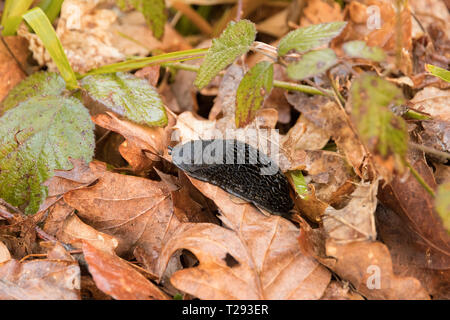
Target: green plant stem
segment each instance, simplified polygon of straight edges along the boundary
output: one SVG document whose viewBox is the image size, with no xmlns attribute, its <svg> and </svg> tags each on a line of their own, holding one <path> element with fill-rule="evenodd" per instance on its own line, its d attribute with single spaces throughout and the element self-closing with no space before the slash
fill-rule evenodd
<svg viewBox="0 0 450 320">
<path fill-rule="evenodd" d="M 144 58 L 132 59 L 125 61 L 113 64 L 107 65 L 101 67 L 90 71 L 83 75 L 77 75 L 78 79 L 82 78 L 89 75 L 98 74 L 112 73 L 117 72 L 124 72 L 142 68 L 146 66 L 158 64 L 162 64 L 167 63 L 172 61 L 175 62 L 191 60 L 196 59 L 203 58 L 208 50 L 208 48 L 196 49 L 180 51 L 153 56 Z"/>
<path fill-rule="evenodd" d="M 273 85 L 275 87 L 285 89 L 291 91 L 297 91 L 315 95 L 326 95 L 325 93 L 311 86 L 298 84 L 284 81 L 274 80 Z M 184 70 L 194 72 L 198 72 L 200 67 L 196 65 L 185 64 L 179 63 L 165 63 L 167 64 L 162 64 L 162 66 L 175 68 L 176 69 Z M 328 90 L 324 90 L 327 94 L 332 94 L 332 91 Z"/>
<path fill-rule="evenodd" d="M 410 170 L 413 175 L 416 179 L 429 194 L 434 198 L 435 196 L 434 190 L 428 185 L 422 177 L 409 162 L 405 160 L 405 164 Z"/>
</svg>

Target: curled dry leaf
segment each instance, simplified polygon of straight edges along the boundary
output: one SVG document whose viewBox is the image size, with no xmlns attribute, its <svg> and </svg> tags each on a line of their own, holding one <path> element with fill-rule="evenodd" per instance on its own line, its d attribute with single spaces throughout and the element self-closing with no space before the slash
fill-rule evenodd
<svg viewBox="0 0 450 320">
<path fill-rule="evenodd" d="M 359 293 L 370 299 L 390 299 L 394 300 L 403 299 L 429 299 L 429 296 L 418 280 L 411 277 L 404 277 L 396 276 L 393 272 L 392 262 L 389 251 L 385 245 L 379 242 L 354 242 L 346 244 L 338 244 L 329 239 L 326 244 L 326 255 L 336 258 L 334 265 L 329 266 L 342 278 L 350 281 Z"/>
<path fill-rule="evenodd" d="M 427 87 L 418 92 L 410 102 L 413 104 L 414 108 L 422 112 L 429 113 L 432 117 L 432 119 L 421 123 L 424 131 L 419 133 L 425 145 L 445 152 L 450 152 L 450 105 L 449 101 L 450 95 L 449 91 L 441 90 L 434 87 Z M 447 159 L 438 159 L 439 160 L 445 162 Z"/>
<path fill-rule="evenodd" d="M 379 189 L 378 197 L 383 204 L 394 211 L 402 221 L 401 225 L 406 226 L 411 234 L 410 238 L 415 239 L 414 246 L 418 249 L 413 262 L 410 262 L 421 267 L 441 270 L 450 269 L 450 236 L 445 229 L 441 219 L 434 209 L 434 200 L 432 196 L 428 194 L 411 173 L 404 177 L 398 176 L 394 178 L 390 184 L 383 186 Z M 424 180 L 431 188 L 435 189 L 436 185 L 431 168 L 427 165 L 423 155 L 417 154 L 409 154 L 409 160 L 411 164 Z"/>
<path fill-rule="evenodd" d="M 11 259 L 11 256 L 8 249 L 4 243 L 0 241 L 0 263 L 2 263 Z"/>
<path fill-rule="evenodd" d="M 343 242 L 348 242 L 366 240 L 372 240 L 376 239 L 375 219 L 374 214 L 376 209 L 377 201 L 376 195 L 378 188 L 378 180 L 371 184 L 360 184 L 351 195 L 351 200 L 344 208 L 337 210 L 332 207 L 328 207 L 324 212 L 323 227 L 329 238 L 333 239 L 336 243 Z"/>
<path fill-rule="evenodd" d="M 106 171 L 95 163 L 90 163 L 91 169 L 99 175 L 98 181 L 95 185 L 72 191 L 64 195 L 64 199 L 67 203 L 78 211 L 78 215 L 85 222 L 97 230 L 114 236 L 119 242 L 116 252 L 120 255 L 131 254 L 136 245 L 142 247 L 156 264 L 162 245 L 179 225 L 179 221 L 173 213 L 172 204 L 169 193 L 164 190 L 162 183 L 142 178 L 114 173 Z"/>
<path fill-rule="evenodd" d="M 13 259 L 0 264 L 0 295 L 0 299 L 5 300 L 76 300 L 80 299 L 80 269 L 77 263 L 73 261 L 59 260 L 37 260 L 21 262 Z"/>
<path fill-rule="evenodd" d="M 115 299 L 120 300 L 168 300 L 169 298 L 166 294 L 161 291 L 158 287 L 148 280 L 128 263 L 117 256 L 100 250 L 89 243 L 83 240 L 83 253 L 91 274 L 98 288 Z"/>
<path fill-rule="evenodd" d="M 195 224 L 187 223 L 180 226 L 174 235 L 165 245 L 158 266 L 158 273 L 162 274 L 169 259 L 176 250 L 184 248 L 190 250 L 200 261 L 199 267 L 184 269 L 172 275 L 171 281 L 177 288 L 202 299 L 317 299 L 321 297 L 330 280 L 330 273 L 315 260 L 305 256 L 300 252 L 296 237 L 299 231 L 292 223 L 278 216 L 265 216 L 249 204 L 237 204 L 229 200 L 229 195 L 218 187 L 191 178 L 192 183 L 204 194 L 215 201 L 222 215 L 219 217 L 229 230 L 213 224 L 201 223 Z"/>
<path fill-rule="evenodd" d="M 334 102 L 322 97 L 315 97 L 312 99 L 305 98 L 304 94 L 297 92 L 287 94 L 288 101 L 310 121 L 322 129 L 333 138 L 338 148 L 346 157 L 348 161 L 353 167 L 357 175 L 363 178 L 374 177 L 373 169 L 371 165 L 368 161 L 368 157 L 364 147 L 358 138 L 355 130 L 352 125 L 348 116 L 343 109 Z"/>
<path fill-rule="evenodd" d="M 126 159 L 136 173 L 141 173 L 151 168 L 155 161 L 160 161 L 159 156 L 167 156 L 167 146 L 168 146 L 173 123 L 175 120 L 169 114 L 169 123 L 166 128 L 152 127 L 137 124 L 127 120 L 118 118 L 115 114 L 107 112 L 106 114 L 99 114 L 91 119 L 99 126 L 118 133 L 125 137 L 126 141 L 120 145 L 119 150 L 123 158 Z"/>
<path fill-rule="evenodd" d="M 348 283 L 343 283 L 335 281 L 331 281 L 326 290 L 324 294 L 321 298 L 321 300 L 365 300 L 362 296 L 355 292 L 349 287 Z"/>
<path fill-rule="evenodd" d="M 72 215 L 64 221 L 63 225 L 56 235 L 59 240 L 65 243 L 71 244 L 76 248 L 82 248 L 81 240 L 87 242 L 92 246 L 107 253 L 114 254 L 115 250 L 118 245 L 118 240 L 115 238 L 105 233 L 96 230 L 90 226 L 82 222 L 76 215 Z"/>
</svg>

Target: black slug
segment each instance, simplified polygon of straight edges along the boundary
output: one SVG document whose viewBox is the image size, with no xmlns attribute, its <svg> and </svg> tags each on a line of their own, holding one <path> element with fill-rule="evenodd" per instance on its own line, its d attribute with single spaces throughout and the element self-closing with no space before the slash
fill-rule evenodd
<svg viewBox="0 0 450 320">
<path fill-rule="evenodd" d="M 279 168 L 267 155 L 247 144 L 236 140 L 226 140 L 217 139 L 213 140 L 193 140 L 173 148 L 171 152 L 173 163 L 192 177 L 215 185 L 234 195 L 268 211 L 273 214 L 287 215 L 293 207 L 293 202 L 289 195 L 289 183 Z"/>
</svg>

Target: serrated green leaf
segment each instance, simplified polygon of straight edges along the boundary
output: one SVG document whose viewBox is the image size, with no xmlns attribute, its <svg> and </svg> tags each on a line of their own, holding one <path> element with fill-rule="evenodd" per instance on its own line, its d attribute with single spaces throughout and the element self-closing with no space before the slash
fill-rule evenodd
<svg viewBox="0 0 450 320">
<path fill-rule="evenodd" d="M 114 73 L 112 74 L 93 75 L 85 77 L 80 83 L 82 87 L 90 98 L 117 113 L 126 117 L 130 120 L 134 122 L 151 126 L 165 126 L 167 123 L 167 117 L 165 109 L 161 99 L 156 89 L 145 80 L 128 73 Z"/>
<path fill-rule="evenodd" d="M 1 110 L 0 114 L 5 111 L 10 109 L 16 106 L 20 103 L 34 96 L 60 95 L 65 89 L 65 82 L 58 73 L 48 72 L 36 72 L 31 75 L 22 81 L 11 90 L 9 92 L 7 97 L 2 101 L 0 110 Z"/>
<path fill-rule="evenodd" d="M 213 40 L 212 46 L 209 49 L 196 77 L 194 84 L 197 88 L 201 89 L 207 85 L 218 73 L 237 58 L 242 55 L 248 52 L 256 37 L 256 29 L 254 24 L 247 20 L 241 20 L 238 22 L 230 22 L 219 38 Z"/>
<path fill-rule="evenodd" d="M 241 81 L 237 90 L 236 99 L 236 110 L 235 119 L 237 128 L 242 127 L 249 123 L 250 123 L 255 116 L 257 111 L 260 109 L 265 99 L 271 92 L 273 85 L 273 64 L 266 61 L 264 61 L 257 64 L 247 72 Z"/>
<path fill-rule="evenodd" d="M 357 127 L 361 137 L 373 154 L 378 154 L 385 158 L 392 154 L 396 154 L 402 157 L 406 154 L 407 148 L 408 135 L 406 129 L 406 124 L 404 120 L 390 111 L 389 107 L 403 104 L 405 101 L 401 90 L 393 84 L 385 80 L 374 75 L 366 74 L 354 81 L 351 88 L 352 114 L 352 118 Z"/>
<path fill-rule="evenodd" d="M 426 64 L 426 68 L 428 72 L 429 72 L 435 76 L 447 82 L 450 82 L 450 71 L 444 69 L 430 64 Z"/>
<path fill-rule="evenodd" d="M 342 32 L 347 23 L 345 22 L 331 22 L 303 27 L 290 32 L 280 40 L 278 47 L 278 52 L 279 56 L 283 56 L 293 49 L 301 53 L 306 52 L 328 43 Z"/>
<path fill-rule="evenodd" d="M 68 89 L 74 89 L 78 87 L 76 76 L 70 65 L 66 55 L 53 27 L 48 18 L 41 8 L 36 7 L 24 14 L 23 17 L 39 37 L 50 55 L 51 56 L 61 75 L 65 81 Z"/>
<path fill-rule="evenodd" d="M 439 186 L 436 197 L 435 202 L 436 209 L 443 221 L 445 227 L 450 234 L 450 183 L 446 183 Z"/>
<path fill-rule="evenodd" d="M 159 39 L 163 36 L 165 24 L 167 19 L 165 4 L 165 0 L 117 0 L 116 2 L 120 9 L 125 9 L 130 6 L 134 8 L 143 14 L 148 24 L 152 30 L 155 37 Z"/>
<path fill-rule="evenodd" d="M 25 213 L 30 214 L 35 213 L 46 196 L 48 190 L 41 184 L 52 176 L 54 170 L 69 170 L 73 167 L 68 158 L 82 159 L 88 162 L 92 159 L 95 145 L 93 129 L 94 125 L 87 110 L 77 99 L 53 96 L 33 97 L 21 103 L 16 107 L 7 111 L 0 119 L 0 198 L 15 206 L 26 207 Z"/>
<path fill-rule="evenodd" d="M 333 50 L 329 49 L 321 49 L 323 50 L 312 51 L 305 54 L 302 57 L 299 61 L 289 64 L 287 68 L 287 73 L 290 78 L 298 80 L 302 80 L 308 78 L 321 74 L 337 63 L 337 59 L 336 55 Z"/>
<path fill-rule="evenodd" d="M 357 40 L 355 41 L 346 42 L 343 46 L 343 49 L 346 54 L 351 57 L 361 58 L 370 60 L 378 62 L 384 61 L 386 59 L 386 55 L 382 49 L 378 47 L 370 47 L 363 41 L 359 41 Z"/>
<path fill-rule="evenodd" d="M 291 171 L 290 174 L 293 180 L 294 185 L 297 193 L 301 199 L 307 199 L 309 191 L 308 188 L 307 184 L 303 175 L 301 171 L 299 170 L 295 170 L 297 171 Z"/>
</svg>

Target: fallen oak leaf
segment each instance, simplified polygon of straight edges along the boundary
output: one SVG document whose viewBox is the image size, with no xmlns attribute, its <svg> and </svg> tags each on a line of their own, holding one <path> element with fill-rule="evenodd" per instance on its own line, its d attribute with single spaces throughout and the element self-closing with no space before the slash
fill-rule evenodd
<svg viewBox="0 0 450 320">
<path fill-rule="evenodd" d="M 158 274 L 162 274 L 169 259 L 176 250 L 186 248 L 196 255 L 200 262 L 198 267 L 185 269 L 176 272 L 171 279 L 172 284 L 179 289 L 203 299 L 320 299 L 330 280 L 330 273 L 315 260 L 305 256 L 300 252 L 297 240 L 298 229 L 289 221 L 278 216 L 264 216 L 256 208 L 249 204 L 237 204 L 231 201 L 228 193 L 213 185 L 190 178 L 191 182 L 204 194 L 215 202 L 222 214 L 219 218 L 229 229 L 206 223 L 185 223 L 180 226 L 164 247 L 158 265 Z"/>
<path fill-rule="evenodd" d="M 98 249 L 86 241 L 82 241 L 82 247 L 83 253 L 89 269 L 98 288 L 115 299 L 120 300 L 168 300 L 171 299 L 155 285 L 147 279 L 125 261 L 115 255 Z"/>
<path fill-rule="evenodd" d="M 121 256 L 131 254 L 136 246 L 141 246 L 156 264 L 163 243 L 178 226 L 179 222 L 173 212 L 172 203 L 170 195 L 165 189 L 163 183 L 142 178 L 114 173 L 106 171 L 104 167 L 95 162 L 90 164 L 91 169 L 99 175 L 98 182 L 94 185 L 75 190 L 65 194 L 64 199 L 66 203 L 77 210 L 77 215 L 86 223 L 101 232 L 114 236 L 119 242 L 116 252 Z M 149 271 L 154 273 L 154 269 Z"/>
</svg>

